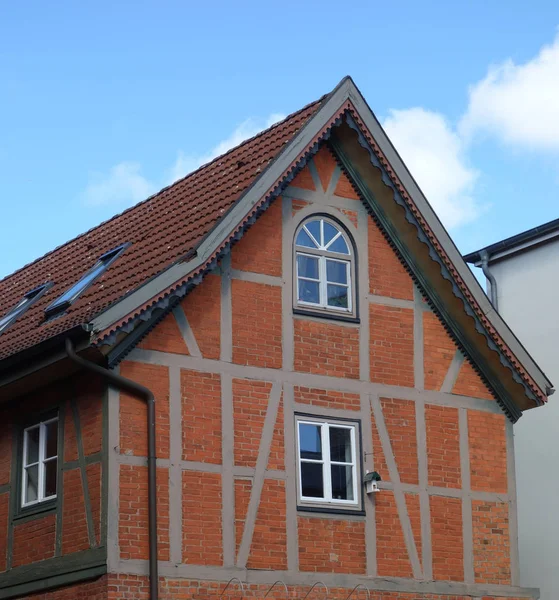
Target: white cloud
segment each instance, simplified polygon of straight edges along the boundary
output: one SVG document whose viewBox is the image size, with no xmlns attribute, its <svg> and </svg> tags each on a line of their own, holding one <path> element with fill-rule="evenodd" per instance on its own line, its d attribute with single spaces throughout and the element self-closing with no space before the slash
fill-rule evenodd
<svg viewBox="0 0 559 600">
<path fill-rule="evenodd" d="M 121 162 L 110 169 L 108 174 L 95 173 L 90 176 L 90 180 L 82 196 L 84 203 L 91 206 L 98 206 L 107 204 L 130 205 L 138 202 L 150 196 L 155 190 L 155 186 L 141 174 L 141 167 L 138 163 L 130 162 Z"/>
<path fill-rule="evenodd" d="M 171 183 L 183 177 L 200 166 L 207 163 L 255 135 L 261 131 L 284 119 L 285 115 L 278 113 L 273 113 L 266 120 L 250 118 L 241 123 L 232 133 L 229 137 L 221 141 L 212 149 L 208 152 L 197 155 L 189 155 L 179 151 L 177 158 L 175 162 L 169 171 L 167 179 Z"/>
<path fill-rule="evenodd" d="M 462 140 L 441 114 L 420 108 L 412 108 L 405 110 L 391 110 L 383 125 L 389 137 L 441 220 L 449 228 L 458 227 L 474 220 L 484 210 L 473 199 L 474 186 L 478 177 L 478 172 L 469 166 L 465 153 L 465 148 Z"/>
<path fill-rule="evenodd" d="M 538 150 L 559 150 L 559 34 L 553 43 L 542 48 L 536 57 L 522 64 L 516 64 L 510 59 L 501 64 L 490 68 L 486 77 L 471 87 L 469 91 L 469 106 L 462 120 L 460 130 L 468 137 L 478 132 L 485 132 L 502 140 L 506 143 Z"/>
<path fill-rule="evenodd" d="M 130 206 L 145 199 L 158 190 L 183 177 L 189 173 L 263 130 L 284 119 L 285 115 L 274 113 L 265 119 L 249 118 L 240 124 L 230 136 L 220 142 L 208 152 L 197 155 L 188 155 L 180 151 L 174 164 L 168 169 L 160 182 L 154 182 L 147 179 L 141 172 L 141 164 L 134 162 L 122 162 L 111 168 L 107 174 L 97 173 L 91 174 L 89 182 L 81 197 L 84 203 L 91 206 L 112 205 L 120 207 Z"/>
</svg>

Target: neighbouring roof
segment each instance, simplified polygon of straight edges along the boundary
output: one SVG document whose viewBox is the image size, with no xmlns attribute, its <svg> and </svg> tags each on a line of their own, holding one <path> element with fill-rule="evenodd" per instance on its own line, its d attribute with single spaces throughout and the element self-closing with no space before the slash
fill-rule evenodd
<svg viewBox="0 0 559 600">
<path fill-rule="evenodd" d="M 55 284 L 27 312 L 0 335 L 0 360 L 87 322 L 111 304 L 187 255 L 253 183 L 321 105 L 321 99 L 312 103 L 142 202 L 59 247 L 0 281 L 0 317 L 19 303 L 27 292 L 46 282 Z M 69 308 L 64 315 L 45 323 L 44 309 L 86 273 L 102 255 L 124 243 L 131 243 L 124 253 Z"/>
<path fill-rule="evenodd" d="M 528 249 L 548 242 L 559 237 L 559 219 L 555 219 L 544 224 L 525 231 L 492 244 L 463 256 L 466 262 L 476 264 L 480 263 L 482 254 L 486 253 L 488 260 L 493 261 L 515 254 L 522 252 Z"/>
</svg>

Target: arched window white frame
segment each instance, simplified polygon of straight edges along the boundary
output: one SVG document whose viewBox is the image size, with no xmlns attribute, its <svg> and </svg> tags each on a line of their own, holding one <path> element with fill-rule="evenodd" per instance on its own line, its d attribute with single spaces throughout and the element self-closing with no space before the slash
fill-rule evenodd
<svg viewBox="0 0 559 600">
<path fill-rule="evenodd" d="M 355 258 L 352 244 L 345 230 L 334 220 L 322 215 L 316 215 L 305 220 L 296 231 L 294 251 L 295 287 L 295 307 L 320 312 L 326 312 L 349 316 L 355 316 Z"/>
</svg>

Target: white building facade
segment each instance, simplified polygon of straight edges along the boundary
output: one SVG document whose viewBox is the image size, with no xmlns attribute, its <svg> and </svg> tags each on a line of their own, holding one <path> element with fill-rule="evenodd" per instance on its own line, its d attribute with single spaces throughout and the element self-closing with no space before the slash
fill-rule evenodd
<svg viewBox="0 0 559 600">
<path fill-rule="evenodd" d="M 488 283 L 488 293 L 495 307 L 551 381 L 558 385 L 559 377 L 559 219 L 492 245 L 464 257 L 467 262 L 482 268 Z M 559 520 L 556 513 L 559 500 L 559 393 L 550 397 L 546 406 L 538 410 L 528 410 L 514 427 L 518 502 L 518 524 L 520 563 L 520 582 L 522 586 L 540 587 L 542 600 L 556 600 L 559 596 Z"/>
</svg>

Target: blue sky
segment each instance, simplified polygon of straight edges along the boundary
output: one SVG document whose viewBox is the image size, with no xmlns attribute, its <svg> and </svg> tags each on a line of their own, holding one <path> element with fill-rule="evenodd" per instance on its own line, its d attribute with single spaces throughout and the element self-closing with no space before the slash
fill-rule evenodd
<svg viewBox="0 0 559 600">
<path fill-rule="evenodd" d="M 30 1 L 0 3 L 0 197 L 2 216 L 0 243 L 0 277 L 145 197 L 219 151 L 332 89 L 346 73 L 353 77 L 464 253 L 559 216 L 559 7 L 556 2 L 502 2 L 358 2 L 347 4 L 329 1 L 239 2 L 133 1 L 83 3 Z"/>
</svg>

